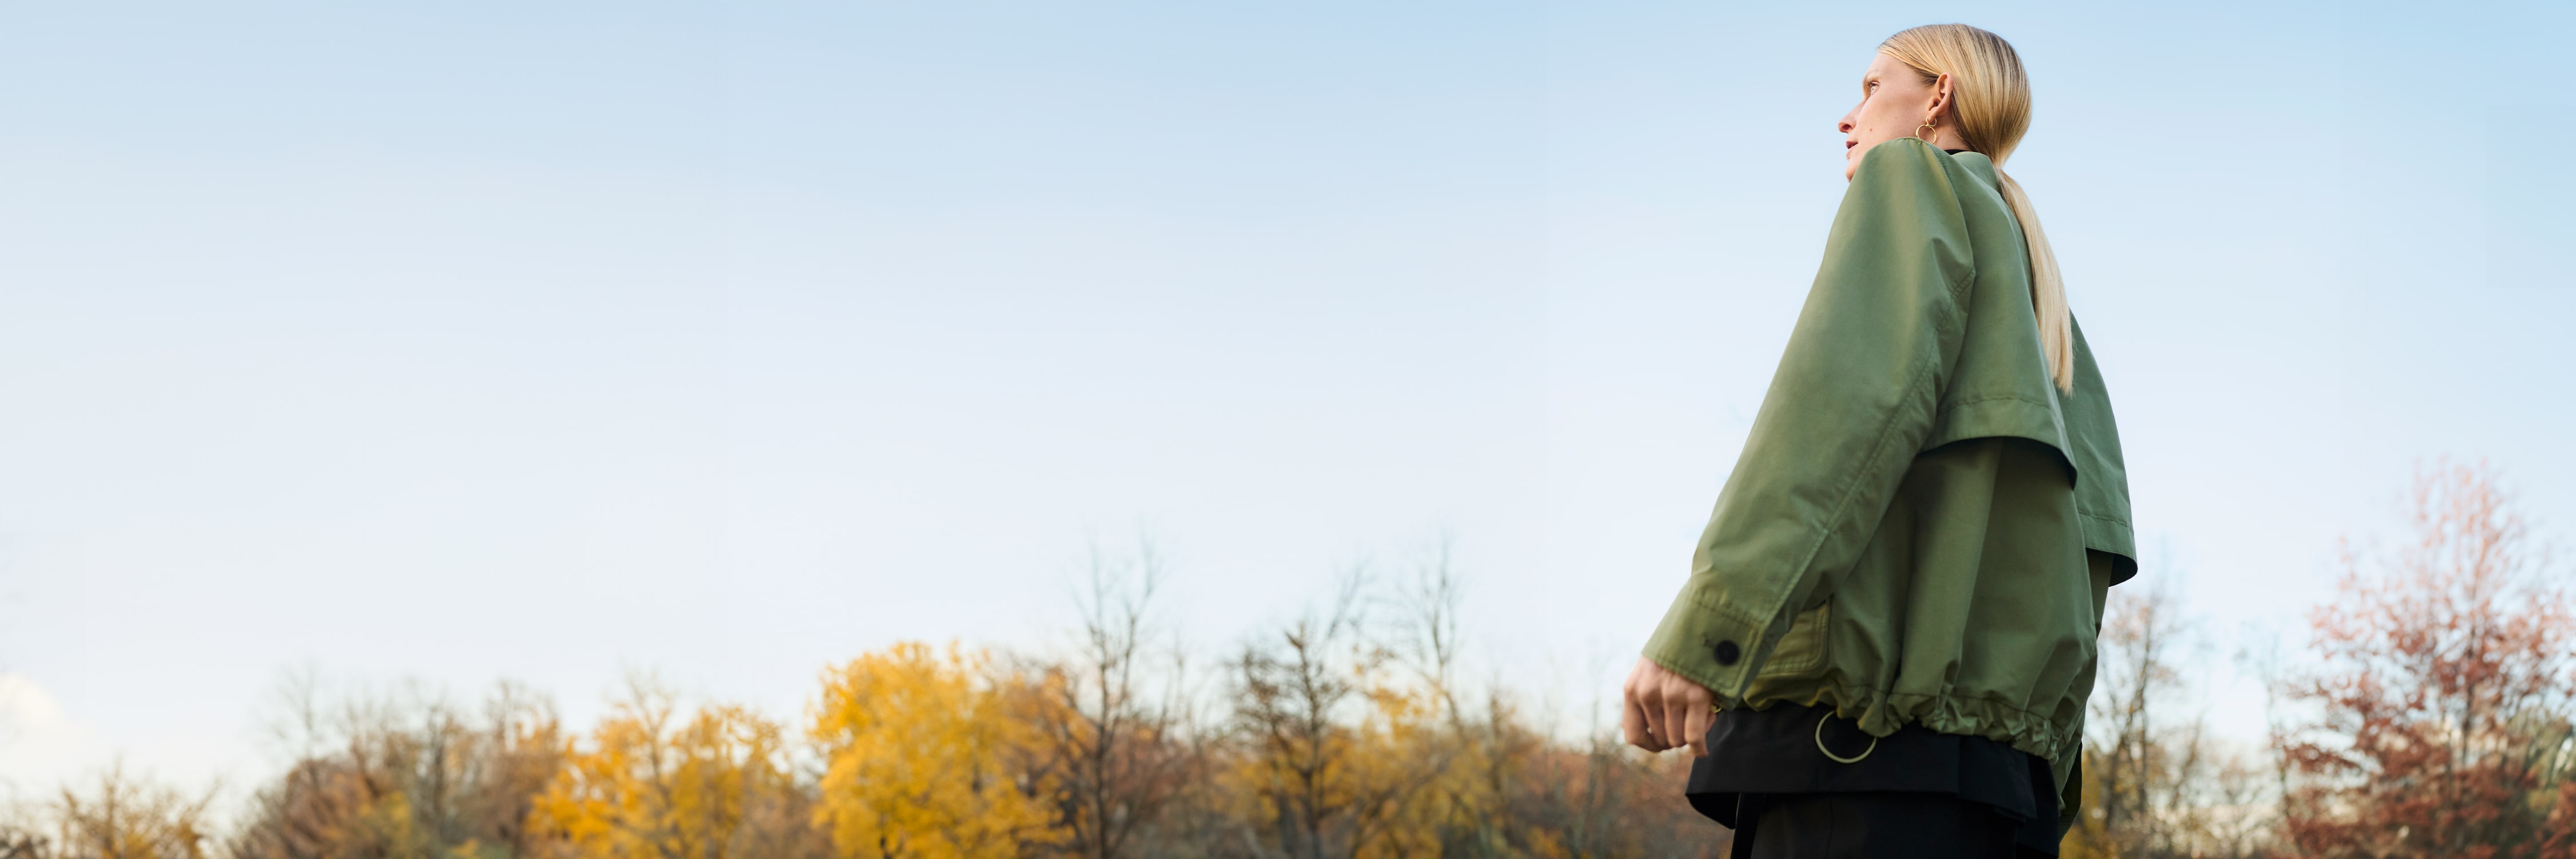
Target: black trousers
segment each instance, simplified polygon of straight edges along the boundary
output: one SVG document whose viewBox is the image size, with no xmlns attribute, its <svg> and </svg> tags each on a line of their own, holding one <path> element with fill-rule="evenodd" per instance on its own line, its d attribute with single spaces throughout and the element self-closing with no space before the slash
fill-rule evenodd
<svg viewBox="0 0 2576 859">
<path fill-rule="evenodd" d="M 2011 859 L 2042 854 L 2018 852 L 2014 835 L 2019 822 L 1984 804 L 1938 793 L 1841 792 L 1789 794 L 1748 794 L 1741 796 L 1732 859 L 1880 859 L 1884 857 L 1939 859 L 1974 857 L 1978 859 Z"/>
</svg>

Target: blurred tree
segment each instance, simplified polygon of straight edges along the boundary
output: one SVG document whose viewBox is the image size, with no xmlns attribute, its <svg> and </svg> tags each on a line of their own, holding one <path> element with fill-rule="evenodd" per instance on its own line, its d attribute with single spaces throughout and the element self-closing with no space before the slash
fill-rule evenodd
<svg viewBox="0 0 2576 859">
<path fill-rule="evenodd" d="M 1437 845 L 1437 838 L 1423 831 L 1428 787 L 1447 774 L 1450 751 L 1437 733 L 1436 690 L 1399 684 L 1387 675 L 1392 652 L 1371 637 L 1365 614 L 1367 578 L 1356 570 L 1343 578 L 1329 607 L 1321 614 L 1310 614 L 1281 629 L 1273 647 L 1248 647 L 1236 658 L 1233 721 L 1242 746 L 1231 762 L 1229 781 L 1247 840 L 1292 859 L 1327 859 L 1420 853 Z"/>
<path fill-rule="evenodd" d="M 1596 731 L 1582 748 L 1549 743 L 1513 783 L 1513 795 L 1505 813 L 1523 829 L 1513 843 L 1518 855 L 1566 859 L 1624 859 L 1635 857 L 1714 859 L 1731 853 L 1732 832 L 1699 814 L 1682 798 L 1691 759 L 1681 754 L 1652 755 L 1625 745 L 1613 732 Z"/>
<path fill-rule="evenodd" d="M 1519 778 L 1536 749 L 1499 689 L 1492 689 L 1472 711 L 1465 703 L 1473 699 L 1457 674 L 1463 638 L 1464 583 L 1454 564 L 1454 542 L 1445 532 L 1433 542 L 1399 592 L 1394 654 L 1412 676 L 1412 695 L 1386 684 L 1370 693 L 1402 755 L 1426 775 L 1422 798 L 1411 804 L 1393 836 L 1401 856 L 1433 851 L 1442 855 L 1493 856 L 1508 854 L 1522 826 L 1505 813 L 1513 779 Z"/>
<path fill-rule="evenodd" d="M 100 776 L 93 789 L 85 793 L 67 788 L 60 792 L 50 810 L 55 837 L 41 840 L 30 833 L 21 833 L 7 848 L 33 859 L 203 859 L 208 856 L 209 829 L 207 811 L 213 791 L 194 797 L 128 776 L 120 763 Z"/>
<path fill-rule="evenodd" d="M 605 859 L 778 859 L 822 854 L 823 845 L 798 818 L 807 805 L 785 763 L 786 747 L 781 726 L 739 706 L 708 706 L 684 715 L 673 694 L 651 678 L 635 676 L 610 716 L 594 729 L 588 749 L 566 747 L 563 767 L 533 805 L 530 827 L 541 833 L 541 846 L 532 855 Z"/>
<path fill-rule="evenodd" d="M 2060 847 L 2069 859 L 2251 856 L 2263 849 L 2274 815 L 2264 772 L 2244 751 L 2210 737 L 2199 714 L 2187 712 L 2191 672 L 2199 670 L 2190 654 L 2202 644 L 2173 585 L 2178 580 L 2168 569 L 2110 594 L 2099 636 L 2095 688 L 2087 716 L 2083 798 L 2076 825 Z"/>
<path fill-rule="evenodd" d="M 283 777 L 258 791 L 228 846 L 236 859 L 489 859 L 525 855 L 530 840 L 524 826 L 533 797 L 551 777 L 560 757 L 559 727 L 550 704 L 516 685 L 501 684 L 488 698 L 479 721 L 433 697 L 414 695 L 405 700 L 351 696 L 329 706 L 308 674 L 290 679 L 280 692 L 288 711 L 278 731 L 296 755 Z"/>
<path fill-rule="evenodd" d="M 991 659 L 950 646 L 943 656 L 920 643 L 904 643 L 829 669 L 809 734 L 826 763 L 814 820 L 827 829 L 840 855 L 862 859 L 1002 859 L 1063 840 L 1042 798 L 1057 793 L 1047 776 L 1026 768 L 1037 744 L 1035 725 L 1040 698 L 1020 676 L 994 676 Z"/>
<path fill-rule="evenodd" d="M 1133 561 L 1115 561 L 1094 550 L 1084 591 L 1076 596 L 1081 625 L 1078 644 L 1063 662 L 1033 667 L 1027 672 L 1041 678 L 1039 708 L 1030 722 L 1047 772 L 1057 775 L 1059 819 L 1069 838 L 1069 851 L 1086 859 L 1119 859 L 1134 852 L 1139 840 L 1160 818 L 1162 809 L 1184 789 L 1200 758 L 1197 746 L 1179 737 L 1187 711 L 1180 695 L 1186 667 L 1174 649 L 1169 677 L 1154 678 L 1151 610 L 1164 570 L 1151 542 L 1142 542 Z"/>
<path fill-rule="evenodd" d="M 0 826 L 0 859 L 43 859 L 51 843 L 37 832 L 23 827 L 15 820 L 4 826 Z"/>
<path fill-rule="evenodd" d="M 2111 855 L 2138 857 L 2160 856 L 2174 851 L 2173 831 L 2159 820 L 2183 811 L 2179 789 L 2200 763 L 2199 725 L 2195 722 L 2176 737 L 2178 725 L 2160 724 L 2158 717 L 2179 722 L 2173 706 L 2184 687 L 2184 674 L 2176 656 L 2187 632 L 2170 575 L 2155 575 L 2142 590 L 2114 590 L 2110 595 L 2097 639 L 2096 691 L 2088 713 L 2092 770 L 2087 773 L 2099 791 L 2093 799 L 2099 811 L 2098 821 L 2089 821 L 2080 834 L 2107 839 Z"/>
<path fill-rule="evenodd" d="M 2312 644 L 2324 668 L 2286 681 L 2285 693 L 2314 707 L 2320 716 L 2283 736 L 2281 750 L 2298 779 L 2285 800 L 2286 834 L 2302 852 L 2317 856 L 2468 857 L 2567 856 L 2576 848 L 2576 784 L 2568 780 L 2569 697 L 2576 665 L 2576 622 L 2565 594 L 2537 565 L 2520 520 L 2488 467 L 2442 464 L 2418 475 L 2412 494 L 2412 541 L 2365 572 L 2363 554 L 2347 546 L 2336 600 L 2311 611 Z"/>
</svg>

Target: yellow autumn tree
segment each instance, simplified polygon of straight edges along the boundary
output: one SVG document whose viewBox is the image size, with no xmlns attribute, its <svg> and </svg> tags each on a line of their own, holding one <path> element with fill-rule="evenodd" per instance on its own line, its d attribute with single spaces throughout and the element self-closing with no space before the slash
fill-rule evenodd
<svg viewBox="0 0 2576 859">
<path fill-rule="evenodd" d="M 533 804 L 530 827 L 545 836 L 536 854 L 587 859 L 723 859 L 750 856 L 766 859 L 794 846 L 792 835 L 758 823 L 783 818 L 779 810 L 795 801 L 793 778 L 784 764 L 783 727 L 741 706 L 706 706 L 685 714 L 668 691 L 641 679 L 630 682 L 630 693 L 594 731 L 587 746 L 567 748 L 564 767 Z"/>
<path fill-rule="evenodd" d="M 1437 689 L 1397 682 L 1389 673 L 1389 651 L 1369 641 L 1359 612 L 1365 601 L 1362 577 L 1348 576 L 1325 611 L 1304 616 L 1277 630 L 1273 644 L 1248 647 L 1235 658 L 1235 730 L 1244 742 L 1227 778 L 1233 815 L 1250 822 L 1268 850 L 1291 856 L 1375 859 L 1435 854 L 1442 842 L 1424 807 L 1432 783 L 1446 775 L 1455 751 L 1437 720 Z"/>
<path fill-rule="evenodd" d="M 942 653 L 920 643 L 903 643 L 828 669 L 810 733 L 827 764 L 814 816 L 842 856 L 858 859 L 1013 859 L 1035 846 L 1060 842 L 1044 799 L 1053 795 L 1052 779 L 1030 766 L 1037 745 L 1030 707 L 1041 698 L 1014 677 L 995 677 L 989 657 L 951 645 Z"/>
<path fill-rule="evenodd" d="M 65 787 L 51 811 L 57 825 L 57 849 L 44 853 L 44 842 L 22 838 L 4 856 L 21 855 L 121 859 L 205 859 L 208 855 L 208 810 L 212 794 L 194 797 L 129 776 L 120 763 L 99 777 L 95 792 L 84 793 Z"/>
<path fill-rule="evenodd" d="M 1452 812 L 1480 813 L 1488 811 L 1463 768 L 1455 766 L 1467 739 L 1438 718 L 1436 694 L 1380 681 L 1366 692 L 1370 707 L 1351 733 L 1352 760 L 1346 772 L 1358 815 L 1374 822 L 1370 836 L 1356 845 L 1359 859 L 1392 859 L 1440 855 L 1451 832 L 1445 827 Z"/>
</svg>

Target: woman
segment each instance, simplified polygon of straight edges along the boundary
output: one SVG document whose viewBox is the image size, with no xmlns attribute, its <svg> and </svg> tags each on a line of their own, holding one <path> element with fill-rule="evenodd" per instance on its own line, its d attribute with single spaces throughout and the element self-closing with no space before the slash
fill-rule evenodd
<svg viewBox="0 0 2576 859">
<path fill-rule="evenodd" d="M 1695 552 L 1692 573 L 1624 686 L 1626 740 L 1653 751 L 1688 746 L 1695 755 L 1689 801 L 1736 832 L 1735 856 L 2052 856 L 2076 805 L 2080 738 L 2105 590 L 2136 571 L 2121 453 L 2104 384 L 2066 303 L 2050 249 L 2026 194 L 2000 168 L 2029 125 L 2029 86 L 2014 50 L 1995 34 L 1961 24 L 1912 28 L 1887 39 L 1864 77 L 1862 102 L 1842 119 L 1849 187 L 1833 224 L 1823 263 L 1741 454 Z"/>
</svg>

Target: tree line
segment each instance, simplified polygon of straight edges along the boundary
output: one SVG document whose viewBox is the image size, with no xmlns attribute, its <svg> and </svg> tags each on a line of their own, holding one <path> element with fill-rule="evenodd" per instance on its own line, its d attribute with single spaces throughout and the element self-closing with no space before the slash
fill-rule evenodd
<svg viewBox="0 0 2576 859">
<path fill-rule="evenodd" d="M 1680 800 L 1687 759 L 1624 748 L 1602 727 L 1560 731 L 1501 686 L 1462 679 L 1461 581 L 1443 549 L 1397 577 L 1344 574 L 1315 608 L 1204 659 L 1180 648 L 1157 620 L 1163 565 L 1147 546 L 1126 557 L 1096 556 L 1074 601 L 1073 641 L 1045 654 L 909 642 L 826 667 L 808 711 L 791 720 L 725 702 L 691 702 L 649 676 L 631 677 L 607 714 L 585 730 L 565 725 L 542 694 L 504 683 L 471 707 L 423 696 L 329 695 L 308 680 L 286 683 L 278 729 L 293 762 L 251 790 L 231 820 L 217 825 L 212 791 L 189 793 L 115 770 L 10 810 L 0 825 L 0 859 L 803 859 L 1013 859 L 1539 857 L 1707 857 L 1725 854 L 1728 834 Z M 2576 614 L 2490 468 L 2443 463 L 2417 476 L 2408 531 L 2385 552 L 2346 547 L 2339 589 L 2308 613 L 2308 660 L 2247 655 L 2273 695 L 2271 730 L 2259 745 L 2220 742 L 2187 707 L 2198 676 L 2194 623 L 2173 589 L 2150 580 L 2113 589 L 2087 730 L 2080 821 L 2065 843 L 2066 856 L 2576 857 L 2576 780 L 2569 777 Z"/>
<path fill-rule="evenodd" d="M 2576 759 L 2571 759 L 2571 696 L 2576 696 L 2576 624 L 2564 577 L 2487 465 L 2445 462 L 2419 470 L 2408 493 L 2404 524 L 2383 543 L 2343 542 L 2335 591 L 2306 611 L 2307 658 L 2294 664 L 2265 649 L 2248 648 L 2237 656 L 2262 679 L 2269 695 L 2267 735 L 2250 749 L 2211 739 L 2201 718 L 2179 706 L 2202 674 L 2187 653 L 2199 636 L 2174 591 L 2159 582 L 2115 588 L 2103 629 L 2084 754 L 2085 802 L 2078 825 L 2063 845 L 2066 857 L 2469 857 L 2473 859 L 2576 857 Z"/>
</svg>

